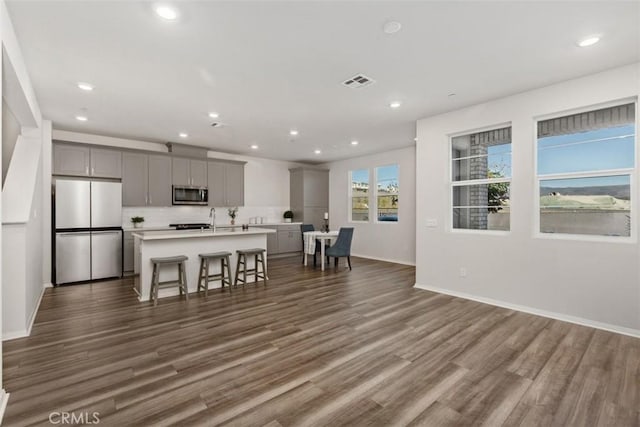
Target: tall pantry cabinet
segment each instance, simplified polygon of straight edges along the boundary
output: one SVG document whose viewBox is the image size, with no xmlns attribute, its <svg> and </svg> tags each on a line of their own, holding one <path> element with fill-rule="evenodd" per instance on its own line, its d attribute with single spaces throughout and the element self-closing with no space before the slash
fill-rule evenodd
<svg viewBox="0 0 640 427">
<path fill-rule="evenodd" d="M 294 221 L 313 224 L 316 230 L 321 230 L 324 225 L 324 213 L 329 211 L 329 170 L 305 168 L 295 168 L 290 170 L 290 201 L 291 209 L 294 214 Z"/>
</svg>

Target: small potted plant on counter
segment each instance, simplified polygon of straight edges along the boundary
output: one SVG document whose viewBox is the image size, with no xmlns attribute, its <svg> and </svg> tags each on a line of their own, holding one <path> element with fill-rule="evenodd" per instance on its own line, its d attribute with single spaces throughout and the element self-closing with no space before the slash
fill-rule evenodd
<svg viewBox="0 0 640 427">
<path fill-rule="evenodd" d="M 284 222 L 289 223 L 291 223 L 293 218 L 293 212 L 290 210 L 286 210 L 283 215 L 284 219 Z"/>
<path fill-rule="evenodd" d="M 228 214 L 231 219 L 231 225 L 235 225 L 235 219 L 238 211 L 238 207 L 228 208 Z"/>
<path fill-rule="evenodd" d="M 144 217 L 139 216 L 135 216 L 131 218 L 131 222 L 133 223 L 134 228 L 140 228 L 142 225 L 144 221 Z"/>
</svg>

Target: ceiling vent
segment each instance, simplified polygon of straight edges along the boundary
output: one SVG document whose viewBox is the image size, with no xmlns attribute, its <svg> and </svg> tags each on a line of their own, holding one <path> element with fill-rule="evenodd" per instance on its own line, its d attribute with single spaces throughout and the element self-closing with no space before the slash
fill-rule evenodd
<svg viewBox="0 0 640 427">
<path fill-rule="evenodd" d="M 218 122 L 213 122 L 212 124 L 211 122 L 211 127 L 218 128 L 218 127 L 222 127 L 223 125 L 222 123 Z"/>
<path fill-rule="evenodd" d="M 376 81 L 362 74 L 358 74 L 347 80 L 342 83 L 345 86 L 352 88 L 359 88 L 370 85 Z"/>
</svg>

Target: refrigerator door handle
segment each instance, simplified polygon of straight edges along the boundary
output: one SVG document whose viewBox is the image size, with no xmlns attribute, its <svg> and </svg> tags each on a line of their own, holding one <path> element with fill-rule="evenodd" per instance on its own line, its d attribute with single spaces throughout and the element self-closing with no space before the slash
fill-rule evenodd
<svg viewBox="0 0 640 427">
<path fill-rule="evenodd" d="M 88 231 L 85 232 L 56 232 L 55 234 L 58 236 L 72 235 L 74 236 L 85 235 L 89 235 L 92 233 Z"/>
</svg>

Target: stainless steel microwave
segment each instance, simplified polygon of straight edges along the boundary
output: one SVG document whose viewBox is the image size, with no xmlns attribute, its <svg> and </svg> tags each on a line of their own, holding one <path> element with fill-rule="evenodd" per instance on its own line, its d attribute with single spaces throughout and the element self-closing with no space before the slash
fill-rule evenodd
<svg viewBox="0 0 640 427">
<path fill-rule="evenodd" d="M 207 187 L 183 186 L 178 186 L 174 185 L 173 190 L 172 205 L 208 205 L 208 191 Z"/>
</svg>

